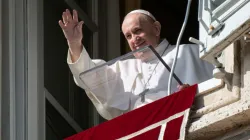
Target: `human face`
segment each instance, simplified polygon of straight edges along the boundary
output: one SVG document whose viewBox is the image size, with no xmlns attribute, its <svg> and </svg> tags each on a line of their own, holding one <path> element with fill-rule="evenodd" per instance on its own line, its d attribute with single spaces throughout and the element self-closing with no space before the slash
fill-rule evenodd
<svg viewBox="0 0 250 140">
<path fill-rule="evenodd" d="M 131 50 L 133 51 L 147 45 L 152 45 L 150 46 L 156 47 L 159 42 L 160 30 L 160 24 L 157 24 L 160 22 L 154 22 L 146 19 L 144 15 L 136 13 L 128 15 L 127 15 L 124 20 L 122 26 L 122 30 L 125 37 L 129 45 Z"/>
</svg>

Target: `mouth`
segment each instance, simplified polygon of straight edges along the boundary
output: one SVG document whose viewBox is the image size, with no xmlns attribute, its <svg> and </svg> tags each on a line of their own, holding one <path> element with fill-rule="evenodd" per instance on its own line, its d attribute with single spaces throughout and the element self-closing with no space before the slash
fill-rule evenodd
<svg viewBox="0 0 250 140">
<path fill-rule="evenodd" d="M 139 44 L 134 47 L 136 50 L 147 45 L 145 41 Z"/>
<path fill-rule="evenodd" d="M 146 54 L 147 50 L 144 50 L 140 51 L 134 54 L 137 59 L 139 59 L 144 60 L 145 58 L 145 54 L 146 56 L 145 52 Z M 148 42 L 144 41 L 139 44 L 137 44 L 134 46 L 135 50 L 137 50 L 141 48 L 146 46 L 148 44 L 146 43 Z"/>
</svg>

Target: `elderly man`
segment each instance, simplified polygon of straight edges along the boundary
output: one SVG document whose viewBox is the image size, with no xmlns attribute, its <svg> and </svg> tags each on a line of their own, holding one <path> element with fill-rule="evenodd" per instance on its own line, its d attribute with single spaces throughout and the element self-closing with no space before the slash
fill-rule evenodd
<svg viewBox="0 0 250 140">
<path fill-rule="evenodd" d="M 88 96 L 95 106 L 101 116 L 107 119 L 111 119 L 122 114 L 163 97 L 167 95 L 167 85 L 169 73 L 163 65 L 156 59 L 143 60 L 139 57 L 144 54 L 135 54 L 137 59 L 132 59 L 124 61 L 119 61 L 112 65 L 107 67 L 105 71 L 106 73 L 117 76 L 106 86 L 106 93 L 103 86 L 97 87 L 91 87 L 90 81 L 99 81 L 98 77 L 85 79 L 85 83 L 79 79 L 79 74 L 96 66 L 106 62 L 102 60 L 92 60 L 82 45 L 82 29 L 83 21 L 78 22 L 77 12 L 73 9 L 73 17 L 68 9 L 62 15 L 63 20 L 59 20 L 59 24 L 63 31 L 68 43 L 69 48 L 67 62 L 73 74 L 76 84 L 85 90 Z M 122 31 L 132 51 L 136 50 L 147 45 L 153 46 L 166 63 L 171 67 L 175 52 L 175 46 L 169 44 L 167 39 L 160 39 L 161 25 L 152 14 L 144 10 L 134 10 L 126 15 L 122 24 Z M 207 63 L 200 60 L 199 58 L 198 47 L 195 45 L 181 45 L 175 72 L 180 79 L 185 83 L 193 84 L 202 82 L 212 77 L 212 66 Z M 185 88 L 187 85 L 178 86 L 177 82 L 174 80 L 172 84 L 173 89 L 172 92 Z M 145 101 L 141 100 L 139 95 L 146 90 Z M 117 91 L 116 88 L 120 88 Z"/>
</svg>

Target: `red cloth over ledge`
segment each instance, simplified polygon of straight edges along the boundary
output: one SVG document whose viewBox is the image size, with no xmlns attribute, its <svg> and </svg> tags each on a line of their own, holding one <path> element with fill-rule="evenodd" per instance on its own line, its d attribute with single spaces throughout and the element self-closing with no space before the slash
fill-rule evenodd
<svg viewBox="0 0 250 140">
<path fill-rule="evenodd" d="M 132 140 L 158 140 L 160 134 L 160 130 L 163 129 L 161 122 L 165 121 L 167 123 L 165 128 L 162 133 L 164 134 L 163 136 L 164 140 L 176 140 L 180 138 L 181 126 L 186 125 L 183 119 L 185 116 L 183 113 L 191 107 L 193 103 L 197 89 L 197 85 L 193 85 L 183 90 L 170 95 L 166 97 L 144 106 L 129 112 L 113 119 L 74 135 L 67 138 L 64 140 L 114 140 L 122 138 Z"/>
</svg>

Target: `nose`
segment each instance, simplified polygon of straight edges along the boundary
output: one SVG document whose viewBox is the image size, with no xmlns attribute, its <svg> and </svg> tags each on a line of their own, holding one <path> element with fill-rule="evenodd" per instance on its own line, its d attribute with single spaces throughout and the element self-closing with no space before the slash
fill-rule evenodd
<svg viewBox="0 0 250 140">
<path fill-rule="evenodd" d="M 140 37 L 136 35 L 133 36 L 133 41 L 135 44 L 139 42 L 140 41 Z"/>
</svg>

